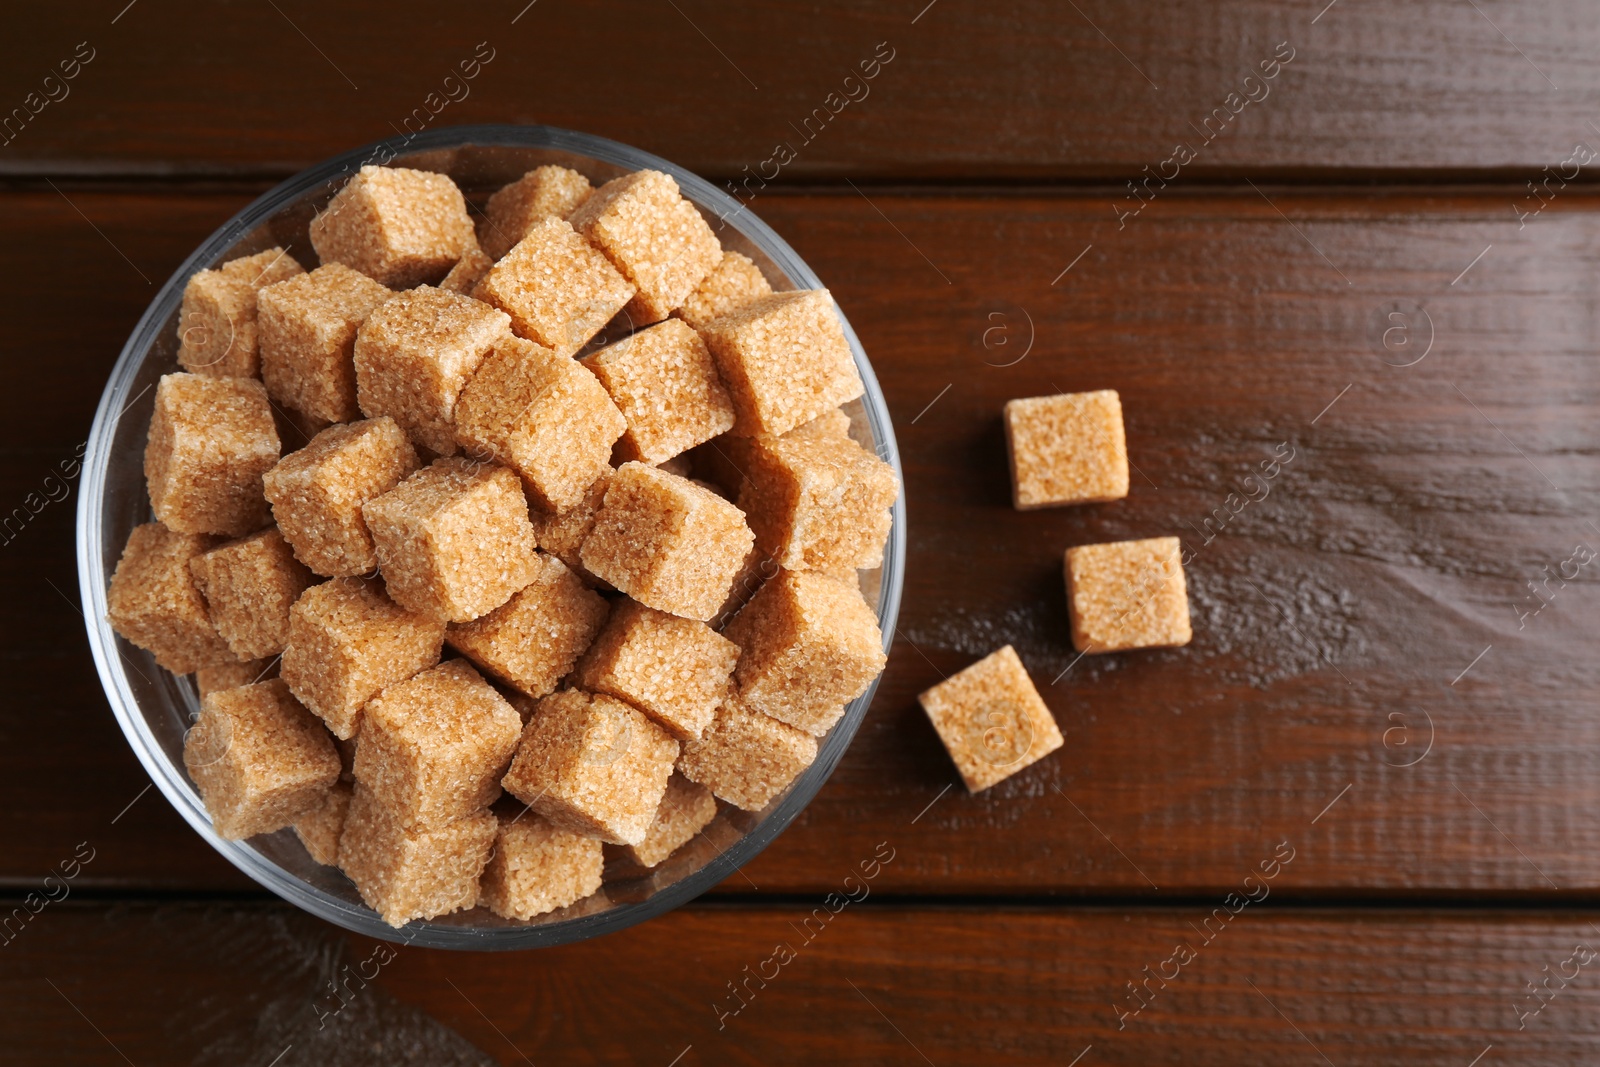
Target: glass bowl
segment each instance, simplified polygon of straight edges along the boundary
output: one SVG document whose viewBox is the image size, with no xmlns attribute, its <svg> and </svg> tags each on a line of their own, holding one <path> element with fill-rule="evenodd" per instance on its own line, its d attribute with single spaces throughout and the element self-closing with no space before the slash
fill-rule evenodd
<svg viewBox="0 0 1600 1067">
<path fill-rule="evenodd" d="M 540 126 L 465 126 L 385 140 L 338 156 L 304 171 L 263 195 L 210 235 L 165 284 L 134 329 L 104 390 L 89 439 L 77 525 L 80 585 L 89 641 L 111 708 L 137 756 L 168 801 L 215 850 L 255 881 L 298 907 L 357 933 L 394 942 L 453 949 L 500 950 L 566 943 L 600 935 L 664 913 L 724 880 L 773 841 L 816 794 L 843 755 L 874 696 L 875 681 L 820 743 L 816 761 L 762 812 L 749 813 L 724 805 L 706 830 L 655 869 L 641 874 L 608 859 L 606 884 L 590 898 L 527 923 L 503 920 L 481 907 L 396 929 L 381 921 L 338 870 L 313 862 L 291 829 L 236 842 L 219 838 L 182 764 L 183 739 L 200 707 L 192 677 L 176 677 L 156 666 L 153 657 L 115 635 L 106 620 L 108 581 L 132 528 L 151 519 L 141 461 L 158 377 L 176 370 L 177 322 L 184 284 L 194 272 L 276 245 L 286 246 L 308 268 L 317 262 L 306 233 L 311 218 L 361 165 L 390 163 L 449 174 L 479 208 L 488 194 L 539 164 L 554 163 L 580 170 L 596 184 L 630 171 L 649 167 L 669 173 L 717 232 L 724 246 L 748 254 L 777 289 L 820 288 L 825 284 L 778 235 L 745 206 L 687 170 L 638 149 L 594 136 Z M 848 407 L 855 437 L 900 472 L 900 462 L 886 404 L 863 348 L 846 320 L 843 328 L 867 391 Z M 863 592 L 876 609 L 887 647 L 893 635 L 903 579 L 906 537 L 903 497 L 894 504 L 892 530 L 880 570 L 861 573 Z"/>
</svg>

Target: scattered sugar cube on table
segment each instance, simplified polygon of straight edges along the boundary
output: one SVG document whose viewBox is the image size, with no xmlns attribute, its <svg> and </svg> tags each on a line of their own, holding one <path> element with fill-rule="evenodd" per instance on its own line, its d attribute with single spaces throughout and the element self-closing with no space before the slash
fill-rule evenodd
<svg viewBox="0 0 1600 1067">
<path fill-rule="evenodd" d="M 1065 550 L 1065 575 L 1073 644 L 1080 652 L 1088 654 L 1186 645 L 1192 636 L 1180 540 L 1174 536 L 1080 546 Z"/>
<path fill-rule="evenodd" d="M 919 700 L 970 792 L 975 793 L 993 786 L 1063 746 L 1063 738 L 1056 723 L 1012 646 L 1007 645 L 919 695 Z"/>
<path fill-rule="evenodd" d="M 1120 398 L 1114 389 L 1012 400 L 1004 408 L 1004 423 L 1012 474 L 1014 507 L 1025 510 L 1050 506 L 1113 501 L 1128 496 L 1129 469 Z"/>
</svg>

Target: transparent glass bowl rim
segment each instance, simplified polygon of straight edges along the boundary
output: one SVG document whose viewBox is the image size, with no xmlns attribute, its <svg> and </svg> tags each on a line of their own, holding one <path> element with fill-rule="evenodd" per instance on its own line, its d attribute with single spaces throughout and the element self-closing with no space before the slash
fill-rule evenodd
<svg viewBox="0 0 1600 1067">
<path fill-rule="evenodd" d="M 336 156 L 303 171 L 260 196 L 207 238 L 163 285 L 125 345 L 101 397 L 86 450 L 76 532 L 80 587 L 89 642 L 112 712 L 153 783 L 197 833 L 239 870 L 286 901 L 350 931 L 387 941 L 450 949 L 503 950 L 569 943 L 618 930 L 674 909 L 727 878 L 774 840 L 819 791 L 848 747 L 877 689 L 877 681 L 856 699 L 822 742 L 816 760 L 761 821 L 698 870 L 636 902 L 617 903 L 597 913 L 527 927 L 475 927 L 416 922 L 397 930 L 382 922 L 375 913 L 315 888 L 244 843 L 218 837 L 183 768 L 168 758 L 142 714 L 106 616 L 107 553 L 102 541 L 102 512 L 115 417 L 128 403 L 133 379 L 179 302 L 189 276 L 216 263 L 236 241 L 301 197 L 370 163 L 422 152 L 475 146 L 543 149 L 568 152 L 631 170 L 649 168 L 671 173 L 688 199 L 714 213 L 758 248 L 799 288 L 824 288 L 823 283 L 785 241 L 741 203 L 690 171 L 639 149 L 596 136 L 546 126 L 478 125 L 449 127 L 379 141 Z M 893 638 L 903 582 L 906 545 L 904 492 L 894 504 L 891 534 L 884 555 L 877 608 L 886 651 Z M 878 453 L 905 483 L 886 402 L 861 344 L 841 311 L 845 334 L 865 386 L 863 405 Z"/>
</svg>

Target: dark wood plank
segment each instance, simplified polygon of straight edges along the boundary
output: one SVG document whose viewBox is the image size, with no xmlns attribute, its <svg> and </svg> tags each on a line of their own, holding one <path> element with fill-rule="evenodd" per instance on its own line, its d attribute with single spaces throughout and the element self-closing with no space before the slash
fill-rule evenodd
<svg viewBox="0 0 1600 1067">
<path fill-rule="evenodd" d="M 1514 172 L 1518 184 L 1600 137 L 1591 124 L 1600 30 L 1584 0 L 1385 3 L 1375 0 L 1290 4 L 1251 0 L 1219 5 L 1200 0 L 1155 5 L 1099 0 L 1075 5 L 1036 0 L 1001 5 L 897 0 L 867 4 L 764 3 L 759 17 L 707 3 L 499 4 L 443 15 L 435 5 L 368 1 L 342 5 L 336 20 L 306 0 L 243 5 L 216 19 L 167 5 L 100 0 L 88 5 L 35 5 L 17 12 L 0 46 L 0 107 L 6 112 L 56 94 L 0 151 L 0 172 L 287 173 L 340 150 L 426 124 L 538 121 L 638 144 L 721 180 L 761 171 L 780 143 L 792 146 L 781 180 L 856 178 L 1131 178 L 1188 142 L 1198 153 L 1185 178 L 1241 173 L 1396 175 L 1445 169 Z M 43 81 L 81 42 L 93 60 L 65 85 Z M 868 84 L 844 82 L 880 46 L 893 60 Z M 1243 81 L 1277 53 L 1294 59 L 1265 84 Z M 471 81 L 444 81 L 479 52 L 493 59 Z M 1240 110 L 1209 143 L 1203 121 L 1221 106 Z"/>
<path fill-rule="evenodd" d="M 746 874 L 761 891 L 825 891 L 848 860 L 889 836 L 902 854 L 880 888 L 901 893 L 1223 892 L 1285 837 L 1301 849 L 1279 892 L 1558 893 L 1600 886 L 1594 631 L 1600 608 L 1592 564 L 1522 625 L 1529 583 L 1600 540 L 1594 250 L 1600 242 L 1600 201 L 1568 195 L 1520 232 L 1506 221 L 1508 195 L 1296 195 L 1269 188 L 1266 194 L 1162 198 L 1119 232 L 1098 196 L 774 195 L 759 209 L 826 278 L 871 352 L 897 420 L 906 466 L 912 551 L 899 639 L 877 701 L 851 752 L 816 802 Z M 107 843 L 85 879 L 119 885 L 240 885 L 151 793 L 113 826 L 110 821 L 145 784 L 108 716 L 85 657 L 73 595 L 69 504 L 52 505 L 0 553 L 0 591 L 31 612 L 6 615 L 0 821 L 6 880 L 37 881 L 80 839 Z M 136 271 L 160 280 L 240 197 L 70 193 L 0 197 L 6 348 L 15 386 L 0 395 L 0 500 L 14 506 L 81 440 L 101 381 L 151 289 Z M 1176 533 L 1198 550 L 1189 570 L 1197 639 L 1187 650 L 1077 659 L 1067 637 L 1059 554 L 1068 544 Z M 1136 468 L 1133 495 L 1116 505 L 1022 514 L 1010 510 L 998 413 L 1006 398 L 1105 386 L 1122 390 Z M 977 798 L 964 795 L 913 698 L 921 689 L 1006 641 L 1016 644 L 1069 738 L 1063 752 Z M 1283 443 L 1296 458 L 1207 545 L 1200 526 Z M 1410 348 L 1389 330 L 1397 309 L 1412 332 Z M 1436 337 L 1427 358 L 1403 368 L 1424 343 L 1428 320 Z"/>
<path fill-rule="evenodd" d="M 1462 1067 L 1493 1047 L 1485 1062 L 1591 1063 L 1597 1050 L 1594 927 L 1583 914 L 1320 912 L 1249 906 L 1225 924 L 1213 916 L 1211 943 L 1197 932 L 1210 913 L 1206 906 L 1133 911 L 908 909 L 874 905 L 870 897 L 804 929 L 807 906 L 690 908 L 595 942 L 515 955 L 452 954 L 351 940 L 281 905 L 50 905 L 9 944 L 0 983 L 0 1037 L 16 1062 L 167 1063 L 250 1065 L 441 1063 L 912 1063 L 1091 1064 L 1225 1064 L 1400 1063 Z M 1193 953 L 1181 967 L 1169 962 L 1180 945 Z M 1143 982 L 1141 1011 L 1127 986 Z M 1528 986 L 1549 980 L 1537 1000 Z"/>
</svg>

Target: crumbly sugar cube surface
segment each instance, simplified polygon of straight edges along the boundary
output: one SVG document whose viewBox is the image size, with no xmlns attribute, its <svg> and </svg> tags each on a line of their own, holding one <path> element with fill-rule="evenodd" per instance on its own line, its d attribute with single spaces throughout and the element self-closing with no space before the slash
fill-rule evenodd
<svg viewBox="0 0 1600 1067">
<path fill-rule="evenodd" d="M 743 700 L 757 711 L 814 734 L 821 735 L 841 716 L 841 706 L 863 693 L 887 663 L 877 619 L 860 594 L 854 578 L 841 579 L 819 573 L 783 571 L 768 581 L 723 631 L 741 650 L 735 676 Z"/>
<path fill-rule="evenodd" d="M 546 217 L 565 219 L 591 195 L 593 187 L 583 174 L 565 167 L 548 165 L 536 168 L 496 192 L 487 202 L 479 236 L 483 249 L 493 259 L 500 259 L 525 236 L 534 222 Z"/>
<path fill-rule="evenodd" d="M 402 289 L 439 280 L 477 241 L 463 195 L 448 176 L 419 170 L 367 165 L 347 183 L 310 225 L 310 239 L 322 263 L 344 263 L 390 288 Z"/>
<path fill-rule="evenodd" d="M 354 789 L 349 782 L 338 781 L 331 787 L 320 804 L 294 822 L 293 829 L 315 862 L 331 866 L 337 863 L 339 841 L 343 831 Z"/>
<path fill-rule="evenodd" d="M 479 880 L 492 852 L 498 825 L 494 815 L 485 809 L 426 830 L 410 831 L 361 783 L 356 785 L 339 845 L 338 865 L 355 885 L 363 900 L 389 925 L 398 928 L 415 919 L 428 919 L 473 907 L 477 901 Z"/>
<path fill-rule="evenodd" d="M 415 441 L 441 456 L 455 453 L 454 412 L 460 392 L 499 340 L 507 335 L 509 318 L 502 312 L 468 296 L 424 286 L 397 295 L 374 311 L 363 323 L 356 336 L 353 358 L 360 411 L 368 417 L 391 415 Z"/>
<path fill-rule="evenodd" d="M 618 446 L 619 458 L 655 465 L 667 462 L 687 450 L 729 430 L 734 425 L 734 408 L 706 346 L 694 329 L 680 319 L 668 319 L 603 348 L 582 360 L 582 365 L 595 374 L 627 422 Z"/>
<path fill-rule="evenodd" d="M 609 584 L 596 577 L 582 565 L 581 546 L 591 532 L 602 505 L 612 470 L 608 467 L 588 488 L 578 503 L 557 513 L 536 507 L 530 509 L 530 519 L 540 548 L 557 557 L 589 584 L 609 588 Z"/>
<path fill-rule="evenodd" d="M 365 503 L 363 511 L 390 597 L 406 608 L 444 622 L 466 622 L 494 610 L 531 581 L 536 571 L 535 540 L 521 481 L 506 468 L 455 457 L 438 460 L 407 478 L 396 488 Z"/>
<path fill-rule="evenodd" d="M 1073 643 L 1080 652 L 1091 654 L 1142 648 L 1185 646 L 1192 636 L 1180 540 L 1175 536 L 1080 546 L 1065 551 L 1066 587 Z"/>
<path fill-rule="evenodd" d="M 301 265 L 283 249 L 276 247 L 255 255 L 234 259 L 216 269 L 199 271 L 186 283 L 179 320 L 179 363 L 189 372 L 210 376 L 255 377 L 259 366 L 258 292 L 265 287 L 303 273 Z"/>
<path fill-rule="evenodd" d="M 679 751 L 679 743 L 640 711 L 609 696 L 569 688 L 544 698 L 524 728 L 515 759 L 503 780 L 504 789 L 562 828 L 617 844 L 636 844 L 643 840 L 653 819 Z"/>
<path fill-rule="evenodd" d="M 301 593 L 317 580 L 310 570 L 300 563 L 276 527 L 270 528 L 212 549 L 191 560 L 190 567 L 196 583 L 205 599 L 210 618 L 232 653 L 242 659 L 256 659 L 278 655 L 287 643 L 290 609 Z"/>
<path fill-rule="evenodd" d="M 474 246 L 463 255 L 439 283 L 439 288 L 464 295 L 470 295 L 478 283 L 493 265 L 494 260 L 480 248 Z"/>
<path fill-rule="evenodd" d="M 189 563 L 215 544 L 214 537 L 175 533 L 156 522 L 134 528 L 111 578 L 107 594 L 108 618 L 116 632 L 133 644 L 152 653 L 160 666 L 176 674 L 238 662 L 211 620 Z"/>
<path fill-rule="evenodd" d="M 261 478 L 279 459 L 280 445 L 267 392 L 260 382 L 249 378 L 215 378 L 175 372 L 159 379 L 144 458 L 144 469 L 152 507 L 159 522 L 178 532 L 239 536 L 267 525 L 268 511 Z"/>
<path fill-rule="evenodd" d="M 1064 740 L 1054 719 L 1012 646 L 1007 645 L 919 695 L 919 700 L 970 792 L 976 793 L 1002 781 L 1062 746 Z"/>
<path fill-rule="evenodd" d="M 531 810 L 514 819 L 500 819 L 493 855 L 481 879 L 480 902 L 499 916 L 525 921 L 576 902 L 601 889 L 604 858 L 602 844 L 598 839 L 562 829 Z"/>
<path fill-rule="evenodd" d="M 732 397 L 737 417 L 732 433 L 741 436 L 780 435 L 862 395 L 864 388 L 831 296 L 826 289 L 777 293 L 755 299 L 706 325 L 701 331 Z"/>
<path fill-rule="evenodd" d="M 711 790 L 675 773 L 669 780 L 668 786 L 645 838 L 638 845 L 624 846 L 626 857 L 643 867 L 655 867 L 690 840 L 715 818 L 717 811 L 715 798 Z"/>
<path fill-rule="evenodd" d="M 339 776 L 339 758 L 325 729 L 291 694 L 280 678 L 213 694 L 204 701 L 200 715 L 185 737 L 183 759 L 211 817 L 216 834 L 226 839 L 237 840 L 285 828 L 317 806 Z"/>
<path fill-rule="evenodd" d="M 773 293 L 771 286 L 757 265 L 748 257 L 739 252 L 727 251 L 716 268 L 705 277 L 675 313 L 691 326 L 699 330 L 715 319 L 739 309 L 755 299 Z"/>
<path fill-rule="evenodd" d="M 394 295 L 393 291 L 355 270 L 338 263 L 330 263 L 262 290 L 258 299 L 261 375 L 270 396 L 293 410 L 329 422 L 346 422 L 359 417 L 353 353 L 357 331 L 369 315 Z"/>
<path fill-rule="evenodd" d="M 299 560 L 318 574 L 333 577 L 369 574 L 377 568 L 376 550 L 361 510 L 366 502 L 391 490 L 421 466 L 416 451 L 399 425 L 387 416 L 332 426 L 317 434 L 306 447 L 283 458 L 264 476 L 264 491 L 278 526 Z"/>
<path fill-rule="evenodd" d="M 808 733 L 755 711 L 733 695 L 720 706 L 701 739 L 685 743 L 676 768 L 686 778 L 711 790 L 719 798 L 746 811 L 761 811 L 816 759 L 817 740 Z"/>
<path fill-rule="evenodd" d="M 536 506 L 559 512 L 578 503 L 590 485 L 608 469 L 613 445 L 628 425 L 599 379 L 581 363 L 517 336 L 501 340 L 463 391 L 456 407 L 456 437 L 468 455 L 497 460 L 521 475 Z"/>
<path fill-rule="evenodd" d="M 407 679 L 439 662 L 445 625 L 398 606 L 384 592 L 381 582 L 356 578 L 339 578 L 307 589 L 291 608 L 289 640 L 281 660 L 281 675 L 299 700 L 324 721 L 337 738 L 353 738 L 358 728 L 361 709 L 381 688 Z"/>
<path fill-rule="evenodd" d="M 603 506 L 580 552 L 586 569 L 644 605 L 700 621 L 711 619 L 722 605 L 755 539 L 739 510 L 714 493 L 683 478 L 635 462 L 625 463 L 610 478 Z"/>
<path fill-rule="evenodd" d="M 737 646 L 701 622 L 658 611 L 626 599 L 613 610 L 611 619 L 582 659 L 575 678 L 583 689 L 613 696 L 641 709 L 681 742 L 701 735 L 729 689 L 729 680 L 740 651 Z"/>
<path fill-rule="evenodd" d="M 473 296 L 509 314 L 514 333 L 566 357 L 580 349 L 626 305 L 636 290 L 601 253 L 592 248 L 565 220 L 547 216 L 534 220 L 521 240 L 493 266 L 474 289 Z"/>
<path fill-rule="evenodd" d="M 508 767 L 521 733 L 521 716 L 464 660 L 450 660 L 382 690 L 364 706 L 353 775 L 389 812 L 409 829 L 427 828 L 459 818 L 492 804 L 500 795 L 499 781 Z"/>
<path fill-rule="evenodd" d="M 214 693 L 278 677 L 279 661 L 277 657 L 213 665 L 199 668 L 194 671 L 195 682 L 201 700 Z"/>
<path fill-rule="evenodd" d="M 606 182 L 571 215 L 572 226 L 603 254 L 638 290 L 626 309 L 637 326 L 661 321 L 682 304 L 723 258 L 720 242 L 693 204 L 682 196 L 674 178 L 662 172 L 643 169 Z"/>
<path fill-rule="evenodd" d="M 1014 507 L 1023 510 L 1052 506 L 1117 500 L 1128 496 L 1129 468 L 1120 398 L 1115 390 L 1096 391 L 1012 400 L 1004 406 L 1004 422 L 1012 475 Z"/>
<path fill-rule="evenodd" d="M 569 673 L 604 625 L 611 606 L 554 556 L 537 553 L 534 578 L 502 606 L 470 622 L 449 625 L 446 635 L 447 642 L 489 674 L 536 699 L 553 692 L 558 681 Z"/>
<path fill-rule="evenodd" d="M 893 468 L 849 438 L 822 427 L 808 432 L 809 423 L 783 436 L 754 438 L 743 454 L 744 477 L 737 502 L 755 534 L 757 547 L 784 568 L 846 573 L 880 565 L 892 518 L 890 509 L 900 490 Z"/>
</svg>

